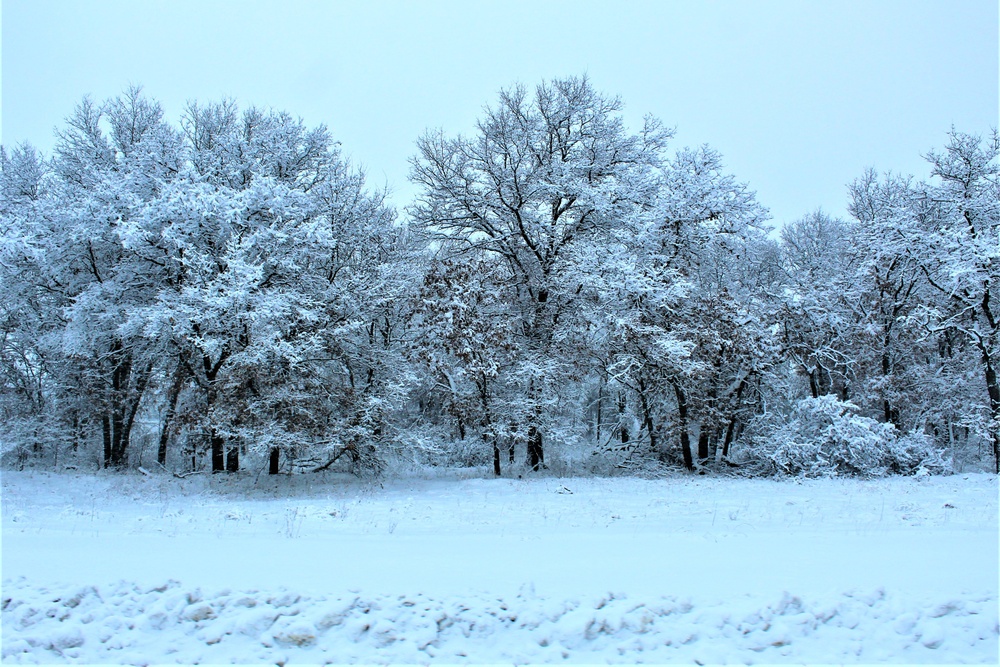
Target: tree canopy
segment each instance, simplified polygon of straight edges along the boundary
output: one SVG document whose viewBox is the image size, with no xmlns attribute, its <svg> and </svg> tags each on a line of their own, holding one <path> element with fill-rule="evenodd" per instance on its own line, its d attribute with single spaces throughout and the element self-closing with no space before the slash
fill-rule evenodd
<svg viewBox="0 0 1000 667">
<path fill-rule="evenodd" d="M 770 234 L 768 211 L 711 146 L 671 148 L 673 133 L 651 116 L 636 132 L 625 126 L 622 100 L 598 92 L 584 76 L 502 89 L 467 136 L 429 129 L 417 142 L 410 173 L 419 193 L 400 215 L 345 157 L 329 131 L 277 110 L 240 107 L 235 100 L 190 103 L 176 124 L 137 86 L 101 104 L 85 97 L 67 117 L 50 157 L 27 145 L 0 148 L 0 413 L 5 463 L 84 461 L 119 468 L 157 463 L 174 471 L 233 471 L 266 465 L 274 474 L 342 466 L 375 473 L 391 462 L 491 466 L 494 474 L 554 467 L 597 472 L 673 466 L 764 474 L 888 474 L 1000 465 L 1000 316 L 996 307 L 1000 242 L 1000 141 L 951 131 L 943 149 L 929 151 L 930 181 L 870 170 L 849 185 L 848 221 L 816 210 Z"/>
</svg>

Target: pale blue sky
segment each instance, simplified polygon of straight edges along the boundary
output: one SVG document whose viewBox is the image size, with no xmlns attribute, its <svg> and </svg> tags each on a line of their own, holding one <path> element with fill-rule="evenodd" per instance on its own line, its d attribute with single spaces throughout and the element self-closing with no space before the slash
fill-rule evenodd
<svg viewBox="0 0 1000 667">
<path fill-rule="evenodd" d="M 2 0 L 2 132 L 5 145 L 26 140 L 49 152 L 54 129 L 86 93 L 101 101 L 138 82 L 176 119 L 189 99 L 205 101 L 231 95 L 241 102 L 287 110 L 312 125 L 325 122 L 355 162 L 364 164 L 373 185 L 390 184 L 396 205 L 406 205 L 413 191 L 406 178 L 415 139 L 428 127 L 443 127 L 450 133 L 468 130 L 499 89 L 518 81 L 533 85 L 542 79 L 587 73 L 598 90 L 622 96 L 633 129 L 647 112 L 678 128 L 675 146 L 708 143 L 722 152 L 730 170 L 753 187 L 779 224 L 820 208 L 845 216 L 846 184 L 869 166 L 926 176 L 920 154 L 943 145 L 948 127 L 984 134 L 998 125 L 998 4 L 996 0 L 902 1 L 680 0 L 653 2 L 543 1 L 532 2 L 232 0 Z"/>
</svg>

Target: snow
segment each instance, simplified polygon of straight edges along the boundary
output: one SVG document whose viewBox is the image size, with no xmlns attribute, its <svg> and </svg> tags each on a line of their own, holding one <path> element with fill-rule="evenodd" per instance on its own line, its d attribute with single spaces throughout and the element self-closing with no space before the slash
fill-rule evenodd
<svg viewBox="0 0 1000 667">
<path fill-rule="evenodd" d="M 941 477 L 772 481 L 678 475 L 663 479 L 581 478 L 488 479 L 468 473 L 366 482 L 338 475 L 188 477 L 3 472 L 3 663 L 548 663 L 692 663 L 996 663 L 998 659 L 998 489 L 996 476 L 972 474 Z"/>
</svg>

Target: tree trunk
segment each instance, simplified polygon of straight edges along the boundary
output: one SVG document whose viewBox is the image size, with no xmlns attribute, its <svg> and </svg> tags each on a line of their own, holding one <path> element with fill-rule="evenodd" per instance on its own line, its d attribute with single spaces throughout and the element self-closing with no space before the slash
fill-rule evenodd
<svg viewBox="0 0 1000 667">
<path fill-rule="evenodd" d="M 280 466 L 279 467 L 280 462 L 279 458 L 280 454 L 280 450 L 276 447 L 272 447 L 270 451 L 269 460 L 269 474 L 274 475 L 279 474 Z"/>
<path fill-rule="evenodd" d="M 239 472 L 239 446 L 231 446 L 228 450 L 225 463 L 227 473 L 228 472 Z"/>
<path fill-rule="evenodd" d="M 738 420 L 738 411 L 743 393 L 746 386 L 746 377 L 740 382 L 735 395 L 735 405 L 727 426 L 722 448 L 722 457 L 725 458 L 729 456 L 729 449 L 736 436 L 736 428 Z"/>
<path fill-rule="evenodd" d="M 710 440 L 710 435 L 709 428 L 703 424 L 700 429 L 698 443 L 698 457 L 701 461 L 709 458 Z"/>
<path fill-rule="evenodd" d="M 219 360 L 214 364 L 209 356 L 203 354 L 202 363 L 205 371 L 206 389 L 206 415 L 210 423 L 213 418 L 212 409 L 216 399 L 216 382 L 219 370 L 229 354 L 224 350 L 220 355 Z M 213 473 L 225 471 L 227 467 L 224 452 L 225 439 L 218 431 L 213 423 L 210 427 L 210 442 Z"/>
<path fill-rule="evenodd" d="M 699 460 L 707 460 L 710 456 L 711 443 L 718 440 L 717 425 L 717 387 L 712 383 L 707 394 L 706 415 L 699 429 L 698 456 Z"/>
<path fill-rule="evenodd" d="M 891 404 L 887 396 L 883 396 L 883 412 L 884 422 L 893 424 L 897 429 L 901 429 L 899 410 Z M 881 358 L 881 368 L 883 376 L 887 381 L 891 373 L 891 361 L 888 352 L 884 351 Z M 887 348 L 890 342 L 887 334 L 883 343 L 883 347 Z M 889 387 L 891 383 L 887 382 L 885 386 Z"/>
<path fill-rule="evenodd" d="M 541 411 L 538 398 L 539 391 L 534 380 L 530 380 L 528 390 L 528 404 L 533 406 L 533 414 L 528 427 L 527 440 L 527 452 L 528 464 L 533 471 L 537 471 L 544 463 L 543 436 L 537 425 L 540 419 Z M 544 303 L 546 297 L 544 292 L 539 296 L 540 302 Z"/>
<path fill-rule="evenodd" d="M 127 463 L 127 456 L 132 428 L 147 385 L 152 371 L 152 363 L 150 362 L 136 374 L 132 372 L 133 368 L 130 362 L 126 370 L 128 375 L 125 379 L 120 412 L 122 416 L 121 425 L 121 435 L 118 439 L 118 449 L 116 453 L 113 449 L 113 457 L 118 467 L 124 467 Z"/>
<path fill-rule="evenodd" d="M 186 374 L 183 363 L 178 363 L 167 397 L 167 411 L 161 429 L 158 446 L 157 457 L 158 463 L 162 466 L 166 466 L 166 458 L 170 427 L 174 418 L 178 401 Z"/>
<path fill-rule="evenodd" d="M 224 439 L 213 426 L 210 432 L 210 439 L 212 466 L 212 473 L 225 471 L 224 446 Z"/>
<path fill-rule="evenodd" d="M 125 421 L 123 411 L 125 406 L 116 405 L 111 416 L 112 435 L 111 450 L 111 466 L 118 468 L 124 466 L 124 456 L 127 446 L 127 442 L 124 438 L 124 425 Z"/>
<path fill-rule="evenodd" d="M 729 449 L 734 439 L 735 429 L 737 419 L 734 414 L 730 419 L 727 428 L 723 443 L 722 452 L 722 457 L 725 458 L 729 456 Z"/>
<path fill-rule="evenodd" d="M 678 406 L 678 416 L 680 436 L 680 441 L 683 459 L 685 467 L 689 470 L 693 470 L 694 468 L 690 439 L 688 431 L 688 418 L 686 397 L 682 389 L 678 383 L 672 381 Z"/>
<path fill-rule="evenodd" d="M 628 427 L 625 423 L 626 399 L 624 392 L 620 391 L 617 400 L 618 420 L 620 433 L 620 437 L 622 445 L 627 445 L 630 438 Z"/>
<path fill-rule="evenodd" d="M 605 380 L 602 375 L 598 388 L 598 392 L 596 406 L 595 427 L 594 425 L 595 439 L 596 442 L 601 442 L 602 407 L 603 401 L 603 392 Z"/>
<path fill-rule="evenodd" d="M 532 471 L 537 471 L 542 464 L 544 464 L 543 442 L 541 433 L 535 425 L 530 425 L 528 431 L 527 446 L 528 460 L 528 464 Z"/>
<path fill-rule="evenodd" d="M 500 449 L 498 443 L 494 438 L 493 443 L 493 463 L 494 473 L 497 477 L 501 476 L 501 462 Z"/>
<path fill-rule="evenodd" d="M 132 366 L 130 356 L 123 351 L 120 344 L 116 343 L 113 347 L 111 357 L 115 365 L 112 371 L 112 386 L 110 418 L 111 422 L 111 441 L 110 466 L 119 468 L 123 466 L 128 442 L 125 428 L 127 396 Z"/>
<path fill-rule="evenodd" d="M 657 443 L 652 415 L 651 408 L 646 392 L 646 385 L 644 380 L 640 377 L 638 382 L 640 402 L 643 413 L 643 427 L 646 429 L 650 445 L 650 451 L 657 453 Z"/>
<path fill-rule="evenodd" d="M 103 458 L 105 468 L 111 467 L 112 447 L 112 442 L 111 423 L 110 418 L 107 412 L 102 413 Z"/>
<path fill-rule="evenodd" d="M 985 367 L 985 376 L 990 402 L 991 429 L 990 433 L 994 458 L 996 474 L 1000 474 L 1000 433 L 997 429 L 1000 418 L 1000 386 L 995 368 L 993 367 L 992 359 L 985 345 L 981 351 Z"/>
</svg>

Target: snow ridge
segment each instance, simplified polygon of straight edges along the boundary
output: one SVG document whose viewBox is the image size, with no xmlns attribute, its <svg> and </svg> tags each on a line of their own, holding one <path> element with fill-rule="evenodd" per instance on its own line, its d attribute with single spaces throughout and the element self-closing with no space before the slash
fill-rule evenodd
<svg viewBox="0 0 1000 667">
<path fill-rule="evenodd" d="M 620 594 L 564 598 L 539 596 L 528 586 L 511 599 L 483 593 L 453 596 L 366 594 L 358 590 L 341 595 L 310 595 L 288 590 L 219 590 L 212 593 L 171 580 L 152 588 L 124 581 L 104 586 L 36 586 L 24 578 L 3 581 L 3 663 L 117 663 L 121 664 L 262 662 L 357 663 L 571 662 L 670 663 L 764 662 L 913 663 L 997 663 L 1000 632 L 996 594 L 962 594 L 961 598 L 921 598 L 883 589 L 852 591 L 807 600 L 786 592 L 768 602 L 760 596 L 745 595 L 723 601 L 666 596 L 642 598 Z"/>
</svg>

